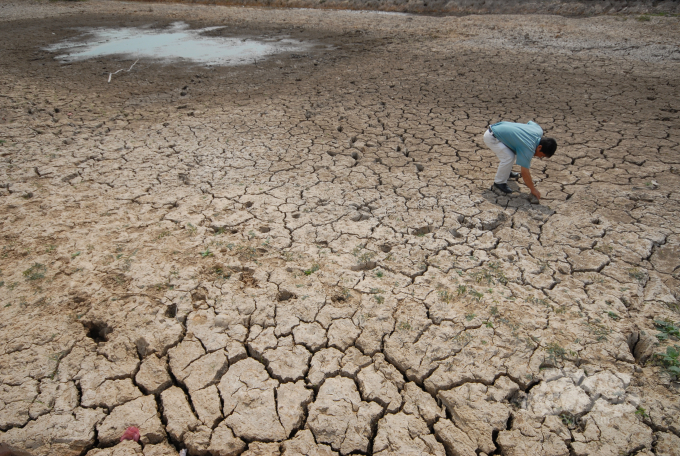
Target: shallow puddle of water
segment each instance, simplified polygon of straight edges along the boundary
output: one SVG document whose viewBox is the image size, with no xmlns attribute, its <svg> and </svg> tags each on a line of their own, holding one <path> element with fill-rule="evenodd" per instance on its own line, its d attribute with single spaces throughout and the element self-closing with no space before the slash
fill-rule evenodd
<svg viewBox="0 0 680 456">
<path fill-rule="evenodd" d="M 186 23 L 178 22 L 165 29 L 139 28 L 130 27 L 85 29 L 84 34 L 75 39 L 68 40 L 48 46 L 45 50 L 53 52 L 64 52 L 55 57 L 65 62 L 78 61 L 96 57 L 117 55 L 135 58 L 146 58 L 164 61 L 175 61 L 182 60 L 204 65 L 235 65 L 255 62 L 267 56 L 283 52 L 294 52 L 308 49 L 312 44 L 286 38 L 254 39 L 218 37 L 204 35 L 208 32 L 222 28 L 214 27 L 191 30 Z"/>
</svg>

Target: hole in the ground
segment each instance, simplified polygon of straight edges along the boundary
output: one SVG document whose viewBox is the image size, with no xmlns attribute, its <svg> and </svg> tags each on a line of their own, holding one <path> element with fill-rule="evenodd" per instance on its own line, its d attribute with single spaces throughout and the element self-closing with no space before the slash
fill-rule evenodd
<svg viewBox="0 0 680 456">
<path fill-rule="evenodd" d="M 595 225 L 600 225 L 601 223 L 601 221 L 599 219 L 595 219 L 591 222 Z"/>
<path fill-rule="evenodd" d="M 392 249 L 391 246 L 384 244 L 379 247 L 381 251 L 385 253 L 389 253 L 391 250 Z"/>
<path fill-rule="evenodd" d="M 108 335 L 114 330 L 109 325 L 104 322 L 96 322 L 82 322 L 83 325 L 87 331 L 87 337 L 91 338 L 95 343 L 100 343 L 108 341 Z"/>
<path fill-rule="evenodd" d="M 317 241 L 317 245 L 324 246 L 322 247 L 326 247 L 328 246 L 328 242 L 326 241 Z"/>
<path fill-rule="evenodd" d="M 267 226 L 263 226 L 258 228 L 258 231 L 262 233 L 267 233 L 271 231 L 271 228 Z"/>
<path fill-rule="evenodd" d="M 342 126 L 338 126 L 337 129 L 338 132 L 342 132 L 343 131 L 343 127 Z"/>
<path fill-rule="evenodd" d="M 367 220 L 371 218 L 370 214 L 365 213 L 361 212 L 351 217 L 351 220 L 355 222 L 363 221 Z"/>
<path fill-rule="evenodd" d="M 375 161 L 375 163 L 382 164 L 382 162 L 381 158 L 376 158 Z"/>
<path fill-rule="evenodd" d="M 344 303 L 348 301 L 352 298 L 352 296 L 349 290 L 350 289 L 344 289 L 341 294 L 333 295 L 330 300 L 334 303 Z"/>
<path fill-rule="evenodd" d="M 425 235 L 433 232 L 433 227 L 429 225 L 413 230 L 412 234 L 418 236 L 423 236 Z"/>
<path fill-rule="evenodd" d="M 336 154 L 336 152 L 331 151 L 327 151 L 327 154 L 332 157 L 334 157 Z"/>
<path fill-rule="evenodd" d="M 177 314 L 177 306 L 176 304 L 172 304 L 168 306 L 167 306 L 166 310 L 164 314 L 166 317 L 171 318 L 175 318 Z"/>
<path fill-rule="evenodd" d="M 252 201 L 248 201 L 244 203 L 244 205 L 247 209 L 248 208 L 252 207 L 254 203 Z"/>
<path fill-rule="evenodd" d="M 277 296 L 277 300 L 280 302 L 289 300 L 294 299 L 298 296 L 286 290 L 280 290 Z"/>
<path fill-rule="evenodd" d="M 207 299 L 207 295 L 204 289 L 197 289 L 191 292 L 191 297 L 193 302 L 206 301 Z"/>
<path fill-rule="evenodd" d="M 355 136 L 351 138 L 350 141 L 351 143 L 355 143 L 357 141 L 357 137 Z"/>
<path fill-rule="evenodd" d="M 251 287 L 255 287 L 258 283 L 254 276 L 254 270 L 249 268 L 236 268 L 237 271 L 241 273 L 239 280 L 246 286 Z"/>
<path fill-rule="evenodd" d="M 373 261 L 369 261 L 367 262 L 361 263 L 357 265 L 351 267 L 351 270 L 356 271 L 364 271 L 371 270 L 377 267 L 377 263 Z"/>
<path fill-rule="evenodd" d="M 397 152 L 401 152 L 401 146 L 397 146 L 396 149 Z"/>
<path fill-rule="evenodd" d="M 294 213 L 293 215 L 292 213 L 292 218 L 296 219 L 300 218 L 300 214 L 298 213 Z"/>
<path fill-rule="evenodd" d="M 420 164 L 415 164 L 416 168 L 418 172 L 422 172 L 424 170 L 424 166 Z"/>
<path fill-rule="evenodd" d="M 351 155 L 351 156 L 354 160 L 358 160 L 359 158 L 359 154 L 357 152 L 353 152 Z"/>
</svg>

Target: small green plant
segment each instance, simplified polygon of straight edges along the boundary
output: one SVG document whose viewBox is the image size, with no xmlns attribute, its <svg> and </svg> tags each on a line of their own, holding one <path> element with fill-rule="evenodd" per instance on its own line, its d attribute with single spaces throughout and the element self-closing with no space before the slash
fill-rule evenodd
<svg viewBox="0 0 680 456">
<path fill-rule="evenodd" d="M 411 330 L 412 328 L 409 322 L 407 321 L 403 321 L 399 323 L 397 327 L 401 330 Z"/>
<path fill-rule="evenodd" d="M 546 347 L 546 351 L 549 355 L 549 359 L 554 363 L 556 363 L 558 359 L 563 361 L 567 351 L 556 342 L 550 342 Z"/>
<path fill-rule="evenodd" d="M 491 321 L 487 321 L 486 323 L 485 321 L 485 327 L 490 328 L 494 328 L 493 323 Z"/>
<path fill-rule="evenodd" d="M 668 346 L 665 353 L 656 353 L 655 358 L 658 364 L 663 367 L 668 374 L 674 379 L 680 378 L 680 348 L 679 344 L 674 346 Z"/>
<path fill-rule="evenodd" d="M 680 322 L 674 323 L 668 319 L 663 320 L 654 320 L 655 327 L 660 331 L 656 336 L 659 341 L 664 341 L 670 338 L 674 340 L 680 339 Z"/>
<path fill-rule="evenodd" d="M 374 298 L 378 304 L 383 304 L 385 298 L 383 296 L 379 295 L 375 295 Z"/>
<path fill-rule="evenodd" d="M 375 255 L 375 253 L 370 251 L 366 252 L 365 252 L 358 257 L 357 261 L 359 264 L 363 264 L 367 263 L 372 260 L 372 259 Z"/>
<path fill-rule="evenodd" d="M 609 317 L 616 321 L 620 319 L 620 318 L 617 314 L 612 311 L 608 311 L 607 313 Z"/>
<path fill-rule="evenodd" d="M 650 16 L 648 15 L 641 15 L 636 18 L 637 21 L 642 22 L 646 22 L 651 20 Z"/>
<path fill-rule="evenodd" d="M 375 272 L 375 276 L 378 278 L 382 278 L 384 275 L 383 271 L 379 270 Z"/>
<path fill-rule="evenodd" d="M 47 269 L 45 265 L 38 263 L 34 263 L 30 268 L 26 270 L 22 273 L 26 280 L 30 281 L 39 280 L 44 278 Z"/>
<path fill-rule="evenodd" d="M 189 232 L 189 235 L 192 236 L 196 234 L 197 232 L 197 227 L 196 227 L 190 223 L 187 223 L 186 228 Z"/>
<path fill-rule="evenodd" d="M 564 425 L 568 427 L 570 429 L 574 429 L 577 420 L 571 413 L 567 412 L 564 412 L 559 415 L 559 417 Z"/>
<path fill-rule="evenodd" d="M 453 294 L 451 293 L 447 290 L 439 290 L 438 293 L 440 300 L 448 304 L 449 303 L 453 300 Z"/>
<path fill-rule="evenodd" d="M 200 253 L 201 257 L 205 258 L 211 256 L 213 256 L 213 253 L 208 249 L 210 248 L 206 248 L 206 250 L 201 252 Z"/>
<path fill-rule="evenodd" d="M 307 277 L 308 276 L 312 274 L 320 269 L 320 267 L 317 263 L 313 264 L 311 268 L 304 271 L 304 273 Z"/>
<path fill-rule="evenodd" d="M 632 269 L 628 269 L 628 273 L 629 277 L 634 279 L 638 281 L 639 282 L 644 282 L 646 276 L 644 272 L 636 268 L 630 268 Z"/>
<path fill-rule="evenodd" d="M 459 285 L 457 288 L 457 293 L 459 296 L 464 295 L 467 291 L 467 287 L 464 285 Z"/>
<path fill-rule="evenodd" d="M 644 408 L 638 405 L 635 415 L 641 418 L 642 419 L 649 418 L 649 416 Z"/>
<path fill-rule="evenodd" d="M 484 295 L 482 292 L 479 292 L 473 289 L 470 289 L 469 293 L 472 297 L 475 300 L 479 302 L 481 300 Z"/>
<path fill-rule="evenodd" d="M 497 306 L 492 306 L 490 310 L 491 315 L 493 316 L 497 316 L 499 313 Z"/>
<path fill-rule="evenodd" d="M 80 256 L 81 252 L 82 251 L 78 251 L 76 252 L 72 254 L 71 253 L 71 258 L 73 259 L 79 256 Z"/>
<path fill-rule="evenodd" d="M 56 246 L 51 244 L 47 246 L 45 250 L 45 253 L 50 253 L 56 250 Z"/>
<path fill-rule="evenodd" d="M 170 231 L 168 230 L 163 230 L 161 233 L 160 232 L 156 238 L 158 240 L 160 240 L 170 235 Z"/>
<path fill-rule="evenodd" d="M 475 317 L 476 319 L 476 314 L 472 313 L 468 313 L 470 314 L 466 314 L 465 319 L 468 321 L 472 321 Z"/>
</svg>

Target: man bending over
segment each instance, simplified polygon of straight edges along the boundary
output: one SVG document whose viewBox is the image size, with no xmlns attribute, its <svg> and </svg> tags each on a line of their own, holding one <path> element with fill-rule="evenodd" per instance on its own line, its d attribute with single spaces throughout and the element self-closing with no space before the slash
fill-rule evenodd
<svg viewBox="0 0 680 456">
<path fill-rule="evenodd" d="M 544 158 L 553 156 L 557 147 L 556 141 L 552 138 L 543 138 L 543 131 L 539 125 L 532 121 L 524 124 L 503 121 L 490 126 L 484 134 L 484 143 L 499 157 L 499 163 L 493 186 L 508 195 L 513 192 L 506 183 L 509 177 L 518 178 L 520 174 L 512 172 L 512 167 L 515 162 L 521 167 L 521 177 L 531 192 L 537 199 L 541 199 L 541 194 L 534 186 L 529 169 L 533 157 Z"/>
</svg>

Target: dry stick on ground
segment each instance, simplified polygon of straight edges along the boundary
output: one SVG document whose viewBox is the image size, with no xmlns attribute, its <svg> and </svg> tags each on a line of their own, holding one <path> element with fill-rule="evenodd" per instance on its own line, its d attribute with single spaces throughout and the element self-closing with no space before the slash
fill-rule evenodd
<svg viewBox="0 0 680 456">
<path fill-rule="evenodd" d="M 121 71 L 125 71 L 130 72 L 131 70 L 134 66 L 139 60 L 138 58 L 131 66 L 128 70 L 122 69 L 120 69 L 113 73 L 109 73 L 108 83 L 109 82 L 110 84 L 112 76 L 120 72 Z"/>
</svg>

